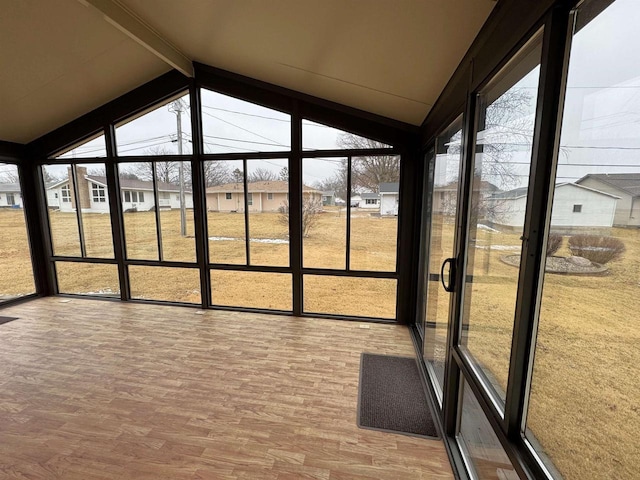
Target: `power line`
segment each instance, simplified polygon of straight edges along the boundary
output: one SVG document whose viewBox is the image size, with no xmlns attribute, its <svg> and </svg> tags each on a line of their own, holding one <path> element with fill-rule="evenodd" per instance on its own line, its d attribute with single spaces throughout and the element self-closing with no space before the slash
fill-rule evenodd
<svg viewBox="0 0 640 480">
<path fill-rule="evenodd" d="M 234 127 L 256 136 L 264 139 L 274 143 L 280 146 L 287 148 L 285 145 L 283 145 L 276 141 L 270 138 L 254 132 L 238 125 L 215 116 L 207 112 L 201 112 L 206 115 L 216 119 L 222 122 L 230 125 Z"/>
</svg>

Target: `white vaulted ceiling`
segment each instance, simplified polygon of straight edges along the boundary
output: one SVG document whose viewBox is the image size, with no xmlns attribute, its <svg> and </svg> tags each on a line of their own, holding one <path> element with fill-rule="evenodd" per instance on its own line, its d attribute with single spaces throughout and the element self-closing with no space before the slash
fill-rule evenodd
<svg viewBox="0 0 640 480">
<path fill-rule="evenodd" d="M 99 0 L 127 9 L 132 16 L 189 59 L 398 120 L 417 125 L 422 122 L 464 55 L 495 4 L 492 0 L 121 0 Z M 97 9 L 78 0 L 0 0 L 0 140 L 26 143 L 78 117 L 171 69 L 170 65 L 108 21 Z"/>
</svg>

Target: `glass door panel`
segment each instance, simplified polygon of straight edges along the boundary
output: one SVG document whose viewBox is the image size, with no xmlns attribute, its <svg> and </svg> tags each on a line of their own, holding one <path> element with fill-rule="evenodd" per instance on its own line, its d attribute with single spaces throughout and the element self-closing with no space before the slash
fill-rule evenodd
<svg viewBox="0 0 640 480">
<path fill-rule="evenodd" d="M 426 300 L 424 306 L 424 340 L 423 353 L 440 401 L 444 382 L 444 371 L 445 367 L 450 298 L 449 292 L 445 291 L 445 285 L 450 282 L 449 275 L 445 272 L 445 279 L 441 278 L 441 274 L 447 269 L 446 260 L 454 256 L 456 219 L 458 207 L 458 192 L 461 156 L 462 118 L 460 117 L 436 140 L 435 153 L 428 164 L 426 211 L 430 216 L 426 226 L 425 238 L 428 253 L 424 286 L 424 293 Z"/>
<path fill-rule="evenodd" d="M 476 95 L 476 121 L 475 150 L 473 162 L 469 211 L 467 245 L 461 342 L 484 375 L 499 401 L 504 402 L 508 375 L 524 222 L 526 209 L 537 97 L 542 37 L 538 34 Z"/>
</svg>

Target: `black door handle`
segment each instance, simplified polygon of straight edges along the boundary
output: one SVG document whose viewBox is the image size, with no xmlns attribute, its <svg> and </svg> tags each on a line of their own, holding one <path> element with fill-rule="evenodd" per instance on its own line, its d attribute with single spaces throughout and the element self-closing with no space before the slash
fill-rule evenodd
<svg viewBox="0 0 640 480">
<path fill-rule="evenodd" d="M 455 258 L 447 258 L 443 263 L 441 267 L 440 275 L 440 279 L 443 287 L 446 292 L 453 292 L 455 288 Z M 444 271 L 445 267 L 448 263 L 450 264 L 449 277 L 449 281 L 445 284 L 444 275 Z"/>
</svg>

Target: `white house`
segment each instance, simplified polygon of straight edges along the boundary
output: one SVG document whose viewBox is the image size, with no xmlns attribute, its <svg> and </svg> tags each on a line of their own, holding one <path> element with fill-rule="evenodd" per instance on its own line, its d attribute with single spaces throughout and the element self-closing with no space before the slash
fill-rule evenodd
<svg viewBox="0 0 640 480">
<path fill-rule="evenodd" d="M 375 193 L 360 193 L 360 200 L 358 204 L 358 208 L 365 209 L 379 209 L 380 205 L 380 198 L 379 194 Z"/>
<path fill-rule="evenodd" d="M 85 167 L 77 167 L 78 188 L 82 212 L 91 213 L 109 212 L 109 200 L 106 176 L 87 175 Z M 122 205 L 123 211 L 146 211 L 154 209 L 156 205 L 154 195 L 153 182 L 133 179 L 120 179 L 120 187 L 122 198 Z M 73 212 L 76 208 L 72 182 L 68 178 L 47 187 L 47 201 L 49 208 L 54 208 L 64 212 Z M 161 182 L 157 182 L 158 194 L 157 202 L 160 209 L 180 209 L 180 189 L 178 185 Z M 186 208 L 193 208 L 193 199 L 190 187 L 185 192 L 185 200 Z"/>
<path fill-rule="evenodd" d="M 398 216 L 399 200 L 399 182 L 392 182 L 390 183 L 382 183 L 379 185 L 380 205 L 380 214 L 383 216 Z"/>
<path fill-rule="evenodd" d="M 570 231 L 574 229 L 609 228 L 613 226 L 616 204 L 619 197 L 611 194 L 573 183 L 556 184 L 551 222 L 551 227 L 561 231 L 563 230 Z M 491 196 L 487 202 L 487 217 L 493 224 L 521 229 L 524 224 L 527 196 L 527 186 L 512 190 L 498 193 Z"/>
<path fill-rule="evenodd" d="M 0 183 L 0 207 L 5 207 L 22 208 L 23 206 L 21 193 L 19 184 L 15 183 Z"/>
<path fill-rule="evenodd" d="M 619 197 L 616 206 L 616 211 L 613 226 L 640 227 L 640 174 L 634 173 L 615 173 L 613 174 L 589 174 L 576 181 L 577 184 L 611 194 Z"/>
</svg>

